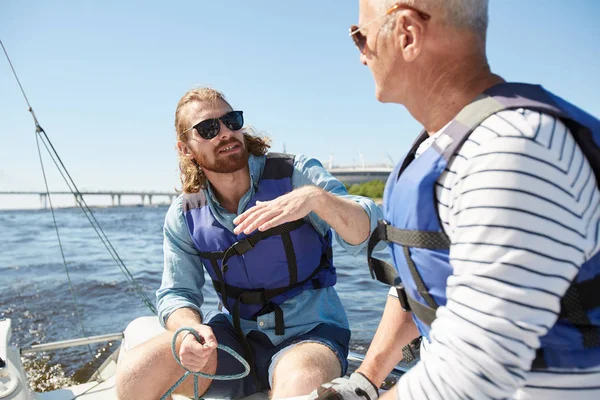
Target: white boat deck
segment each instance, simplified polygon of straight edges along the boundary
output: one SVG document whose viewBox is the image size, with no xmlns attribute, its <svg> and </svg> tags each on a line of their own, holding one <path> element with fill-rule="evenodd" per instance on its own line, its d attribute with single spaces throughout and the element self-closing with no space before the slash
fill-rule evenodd
<svg viewBox="0 0 600 400">
<path fill-rule="evenodd" d="M 21 362 L 19 350 L 9 344 L 11 332 L 11 320 L 0 320 L 0 357 L 7 362 L 7 368 L 0 368 L 0 400 L 7 400 L 117 400 L 115 385 L 115 375 L 119 353 L 119 348 L 104 362 L 88 382 L 65 388 L 43 393 L 32 392 L 29 388 L 26 373 Z M 268 400 L 267 392 L 263 392 L 250 396 L 245 400 Z M 350 354 L 349 361 L 354 362 L 360 362 L 362 357 L 356 354 Z M 173 400 L 185 400 L 189 398 L 179 395 L 172 395 Z M 140 318 L 142 323 L 133 326 L 148 328 L 145 324 L 148 320 Z M 400 375 L 408 369 L 400 368 L 394 372 L 396 376 Z M 293 400 L 305 399 L 309 396 L 293 397 Z"/>
<path fill-rule="evenodd" d="M 117 400 L 115 388 L 115 379 L 114 374 L 116 370 L 116 355 L 113 355 L 104 363 L 94 381 L 74 386 L 45 393 L 36 393 L 35 400 L 70 400 L 74 399 L 81 400 Z M 257 400 L 268 399 L 267 393 L 261 393 L 247 398 L 247 400 Z M 187 400 L 190 398 L 180 395 L 172 395 L 173 400 Z"/>
</svg>

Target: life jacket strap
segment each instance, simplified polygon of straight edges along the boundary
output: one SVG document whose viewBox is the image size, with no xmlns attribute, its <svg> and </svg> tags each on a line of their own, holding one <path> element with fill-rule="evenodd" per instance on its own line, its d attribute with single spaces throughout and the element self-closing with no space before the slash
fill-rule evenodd
<svg viewBox="0 0 600 400">
<path fill-rule="evenodd" d="M 405 230 L 394 227 L 384 220 L 380 220 L 376 229 L 370 237 L 368 245 L 368 262 L 372 277 L 390 285 L 395 286 L 399 283 L 399 278 L 395 269 L 390 265 L 372 256 L 375 247 L 379 241 L 384 241 L 402 246 L 406 261 L 412 277 L 419 293 L 431 309 L 437 309 L 438 305 L 430 294 L 411 257 L 409 248 L 440 249 L 450 249 L 450 240 L 444 232 L 430 231 Z M 413 308 L 420 308 L 416 306 Z"/>
<path fill-rule="evenodd" d="M 228 260 L 232 257 L 238 255 L 242 255 L 250 250 L 260 241 L 269 237 L 288 233 L 297 229 L 305 224 L 303 218 L 295 221 L 289 222 L 272 228 L 266 231 L 260 232 L 260 231 L 254 234 L 236 242 L 228 249 L 223 253 L 222 260 L 222 265 L 226 265 Z"/>
<path fill-rule="evenodd" d="M 284 315 L 282 310 L 279 305 L 276 305 L 274 310 L 275 322 L 275 334 L 281 336 L 283 336 L 285 332 L 284 323 Z"/>
<path fill-rule="evenodd" d="M 402 360 L 403 362 L 410 363 L 420 358 L 420 346 L 422 339 L 421 335 L 411 341 L 402 348 L 403 359 Z"/>
<path fill-rule="evenodd" d="M 600 333 L 598 327 L 592 324 L 589 318 L 588 312 L 596 308 L 600 307 L 600 275 L 595 276 L 597 277 L 579 283 L 573 282 L 561 300 L 561 310 L 559 318 L 568 320 L 572 324 L 576 326 L 582 335 L 583 343 L 584 348 L 595 348 L 600 347 Z"/>
<path fill-rule="evenodd" d="M 255 386 L 258 388 L 259 386 L 259 381 L 256 369 L 255 361 L 252 350 L 245 336 L 241 327 L 239 309 L 239 296 L 235 302 L 233 309 L 231 311 L 234 328 L 239 339 L 242 345 L 244 352 L 244 357 L 250 366 L 251 368 L 251 372 Z"/>
<path fill-rule="evenodd" d="M 313 289 L 318 289 L 324 287 L 316 277 L 316 275 L 325 267 L 329 267 L 328 263 L 322 262 L 312 273 L 309 277 L 304 280 L 293 285 L 272 289 L 249 289 L 241 288 L 222 283 L 216 280 L 212 281 L 213 286 L 217 292 L 221 293 L 226 292 L 230 298 L 236 298 L 239 303 L 246 304 L 260 304 L 266 306 L 272 299 L 297 287 L 303 286 L 307 282 L 311 281 Z"/>
<path fill-rule="evenodd" d="M 225 251 L 213 252 L 199 252 L 200 257 L 209 260 L 214 271 L 217 276 L 218 281 L 225 283 L 225 275 L 228 269 L 227 262 L 231 257 L 236 256 L 243 255 L 255 246 L 259 241 L 272 236 L 278 235 L 282 235 L 287 259 L 289 265 L 291 263 L 290 273 L 294 273 L 295 277 L 289 279 L 297 280 L 297 270 L 295 254 L 293 251 L 293 246 L 286 246 L 286 238 L 291 244 L 291 239 L 290 232 L 299 228 L 305 224 L 303 219 L 298 220 L 283 224 L 265 231 L 256 233 L 235 243 Z M 226 305 L 228 296 L 236 298 L 236 294 L 229 294 L 227 290 L 228 285 L 224 284 L 215 288 Z M 217 262 L 221 260 L 221 267 Z"/>
<path fill-rule="evenodd" d="M 427 306 L 421 303 L 410 296 L 405 289 L 403 284 L 401 283 L 397 285 L 396 284 L 395 288 L 398 295 L 398 298 L 402 308 L 405 312 L 411 312 L 418 318 L 426 324 L 429 325 L 435 320 L 437 307 L 433 308 Z"/>
</svg>

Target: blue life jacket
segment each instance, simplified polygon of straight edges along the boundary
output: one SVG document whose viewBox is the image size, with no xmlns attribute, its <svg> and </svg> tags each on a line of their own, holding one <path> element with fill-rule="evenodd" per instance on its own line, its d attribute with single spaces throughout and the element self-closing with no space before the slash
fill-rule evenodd
<svg viewBox="0 0 600 400">
<path fill-rule="evenodd" d="M 224 307 L 231 313 L 237 330 L 239 330 L 239 318 L 256 320 L 257 316 L 275 311 L 276 334 L 284 335 L 283 313 L 278 305 L 306 290 L 333 286 L 336 282 L 336 273 L 332 261 L 331 230 L 323 236 L 302 219 L 275 227 L 263 232 L 256 231 L 250 235 L 240 234 L 236 235 L 219 223 L 208 204 L 204 191 L 192 194 L 185 194 L 183 198 L 183 209 L 190 235 L 211 278 L 215 289 Z M 258 201 L 268 201 L 292 191 L 293 156 L 269 152 L 256 192 L 245 208 L 250 209 Z"/>
<path fill-rule="evenodd" d="M 415 150 L 428 136 L 427 131 L 421 134 L 404 160 L 399 163 L 388 179 L 384 195 L 384 213 L 386 221 L 380 222 L 369 243 L 369 264 L 372 276 L 396 287 L 403 310 L 411 311 L 421 334 L 429 339 L 430 327 L 438 307 L 446 304 L 446 280 L 454 272 L 449 260 L 450 240 L 441 227 L 435 196 L 435 185 L 453 155 L 457 153 L 474 129 L 490 116 L 502 110 L 521 108 L 531 109 L 560 118 L 570 130 L 592 167 L 600 188 L 600 121 L 576 107 L 539 86 L 511 83 L 505 83 L 490 88 L 460 112 L 428 150 L 415 159 Z M 600 252 L 584 263 L 561 301 L 561 312 L 555 325 L 540 339 L 541 345 L 532 366 L 535 370 L 550 367 L 574 367 L 585 368 L 600 364 Z M 381 239 L 390 243 L 395 268 L 370 256 L 374 248 Z"/>
</svg>

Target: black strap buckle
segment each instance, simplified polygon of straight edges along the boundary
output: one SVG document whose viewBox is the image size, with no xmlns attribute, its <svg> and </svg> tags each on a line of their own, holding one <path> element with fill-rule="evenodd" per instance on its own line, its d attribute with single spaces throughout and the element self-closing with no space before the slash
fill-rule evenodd
<svg viewBox="0 0 600 400">
<path fill-rule="evenodd" d="M 403 310 L 403 311 L 407 312 L 411 312 L 411 308 L 408 302 L 408 300 L 406 292 L 404 285 L 401 283 L 395 286 L 394 286 L 397 292 L 400 303 Z"/>
<path fill-rule="evenodd" d="M 388 240 L 387 233 L 387 228 L 389 224 L 389 222 L 384 219 L 379 219 L 377 227 L 378 237 L 380 241 L 386 241 Z"/>
<path fill-rule="evenodd" d="M 420 336 L 410 341 L 410 342 L 402 348 L 403 360 L 405 362 L 410 363 L 420 358 L 420 346 L 422 338 Z"/>
<path fill-rule="evenodd" d="M 233 248 L 233 250 L 237 255 L 241 255 L 245 253 L 254 247 L 254 244 L 247 238 L 234 243 L 231 247 Z"/>
<path fill-rule="evenodd" d="M 381 261 L 373 257 L 372 255 L 377 245 L 380 241 L 387 241 L 387 226 L 389 223 L 383 219 L 379 219 L 376 227 L 369 238 L 367 249 L 367 256 L 369 271 L 372 279 L 376 279 L 375 266 L 376 263 L 381 263 Z"/>
<path fill-rule="evenodd" d="M 239 301 L 244 304 L 263 304 L 267 303 L 266 297 L 265 296 L 264 291 L 259 291 L 257 292 L 245 292 L 241 293 L 239 297 Z"/>
</svg>

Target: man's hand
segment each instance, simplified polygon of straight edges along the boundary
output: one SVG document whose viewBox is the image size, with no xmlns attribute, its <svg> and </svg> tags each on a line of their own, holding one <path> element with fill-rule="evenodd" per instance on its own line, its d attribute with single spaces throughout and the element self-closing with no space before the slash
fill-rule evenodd
<svg viewBox="0 0 600 400">
<path fill-rule="evenodd" d="M 346 400 L 350 399 L 359 400 L 374 400 L 378 398 L 378 388 L 365 376 L 358 372 L 356 372 L 350 375 L 349 379 L 341 378 L 337 378 L 330 382 L 322 385 L 316 390 L 309 395 L 309 399 L 330 400 Z"/>
<path fill-rule="evenodd" d="M 288 193 L 273 200 L 264 202 L 257 201 L 255 205 L 237 217 L 233 221 L 237 226 L 234 230 L 235 235 L 241 233 L 249 234 L 257 230 L 264 231 L 276 226 L 303 218 L 313 210 L 318 197 L 322 189 L 315 186 L 305 186 Z"/>
<path fill-rule="evenodd" d="M 194 335 L 190 332 L 186 333 L 181 343 L 179 350 L 179 355 L 182 366 L 193 372 L 199 372 L 204 368 L 217 346 L 217 341 L 211 327 L 207 325 L 199 324 L 192 327 L 199 334 L 201 341 L 197 341 Z"/>
</svg>

